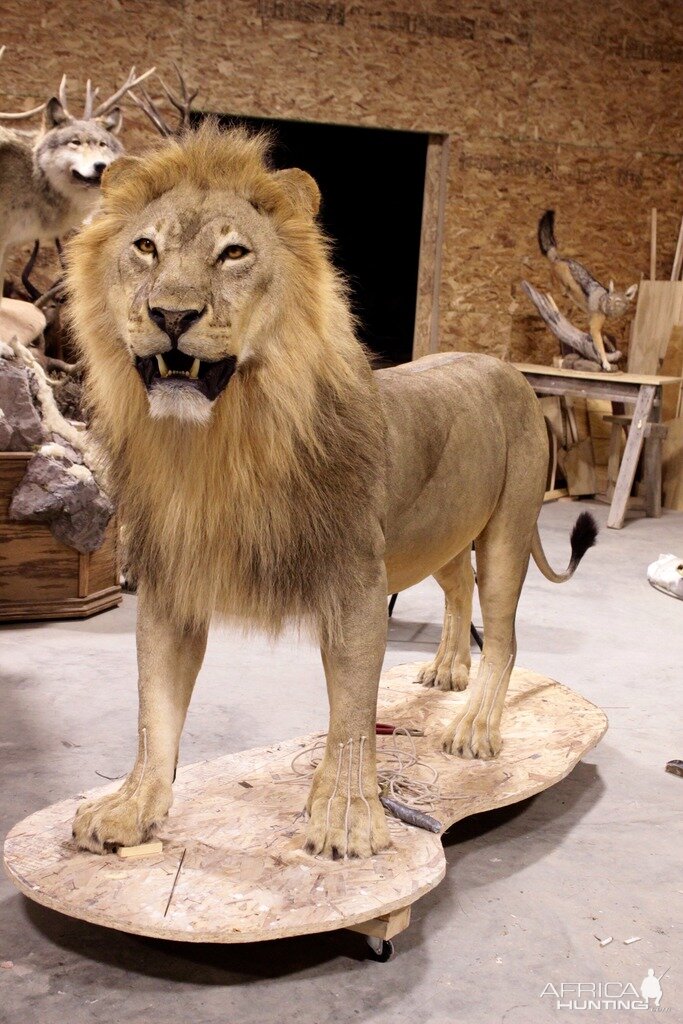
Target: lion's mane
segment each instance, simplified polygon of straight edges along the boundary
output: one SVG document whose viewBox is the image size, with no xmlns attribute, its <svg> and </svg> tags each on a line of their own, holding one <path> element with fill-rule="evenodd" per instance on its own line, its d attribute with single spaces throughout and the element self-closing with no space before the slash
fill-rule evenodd
<svg viewBox="0 0 683 1024">
<path fill-rule="evenodd" d="M 326 241 L 313 219 L 268 166 L 268 140 L 236 128 L 225 133 L 209 124 L 146 155 L 133 170 L 105 185 L 102 214 L 71 243 L 69 257 L 71 320 L 86 370 L 86 389 L 95 434 L 106 456 L 109 480 L 127 536 L 128 557 L 135 574 L 153 591 L 179 625 L 204 622 L 214 613 L 276 633 L 289 618 L 306 619 L 328 634 L 337 627 L 339 609 L 379 554 L 377 532 L 366 525 L 381 521 L 384 498 L 385 425 L 367 357 L 355 337 L 344 288 L 329 259 Z M 180 183 L 189 183 L 202 190 L 234 190 L 272 218 L 286 259 L 288 285 L 278 313 L 277 342 L 258 359 L 245 360 L 216 403 L 210 423 L 204 427 L 150 418 L 146 394 L 124 343 L 115 333 L 110 307 L 114 271 L 110 244 L 144 206 Z"/>
</svg>

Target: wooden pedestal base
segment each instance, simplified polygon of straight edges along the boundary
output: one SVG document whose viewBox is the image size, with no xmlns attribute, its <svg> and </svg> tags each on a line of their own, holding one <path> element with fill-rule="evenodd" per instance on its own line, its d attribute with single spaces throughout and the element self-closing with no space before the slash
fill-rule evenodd
<svg viewBox="0 0 683 1024">
<path fill-rule="evenodd" d="M 85 618 L 120 604 L 122 597 L 118 579 L 117 548 L 117 526 L 115 518 L 109 523 L 101 548 L 90 554 L 83 554 L 55 539 L 47 525 L 39 523 L 17 522 L 9 520 L 9 508 L 13 492 L 22 479 L 33 453 L 0 452 L 0 623 L 14 621 Z"/>
<path fill-rule="evenodd" d="M 440 882 L 447 868 L 440 837 L 389 818 L 393 848 L 368 860 L 329 861 L 303 853 L 303 809 L 310 781 L 292 770 L 292 759 L 320 739 L 318 734 L 185 767 L 178 771 L 173 809 L 159 831 L 163 852 L 147 857 L 129 860 L 77 851 L 71 839 L 71 822 L 79 799 L 67 800 L 32 815 L 11 829 L 5 844 L 5 865 L 10 878 L 25 895 L 50 908 L 93 923 L 133 933 L 183 941 L 237 943 L 348 928 L 370 935 L 372 943 L 384 943 L 409 923 L 410 905 Z M 414 685 L 419 665 L 404 665 L 384 673 L 380 690 L 378 720 L 425 730 L 415 743 L 420 760 L 438 772 L 431 814 L 448 827 L 464 817 L 525 799 L 562 780 L 603 735 L 607 724 L 604 712 L 562 685 L 522 668 L 513 672 L 502 728 L 504 744 L 500 757 L 488 762 L 459 759 L 440 750 L 439 734 L 466 698 L 465 693 L 447 693 Z M 378 749 L 409 743 L 406 737 L 378 736 Z M 89 798 L 117 788 L 114 784 L 88 793 Z"/>
</svg>

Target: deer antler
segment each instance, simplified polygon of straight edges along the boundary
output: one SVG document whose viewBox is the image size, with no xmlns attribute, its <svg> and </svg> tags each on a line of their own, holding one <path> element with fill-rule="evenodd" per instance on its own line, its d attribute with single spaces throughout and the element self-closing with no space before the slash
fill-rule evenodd
<svg viewBox="0 0 683 1024">
<path fill-rule="evenodd" d="M 134 67 L 132 67 L 124 84 L 106 100 L 101 103 L 94 111 L 91 116 L 94 117 L 99 117 L 105 114 L 114 107 L 117 102 L 136 85 L 138 85 L 155 73 L 157 68 L 153 67 L 141 75 L 136 77 Z"/>
<path fill-rule="evenodd" d="M 0 112 L 0 119 L 5 120 L 19 120 L 29 118 L 37 114 L 42 113 L 47 103 L 44 103 L 30 110 L 21 112 Z M 0 59 L 1 61 L 7 47 L 3 45 L 0 49 Z"/>
<path fill-rule="evenodd" d="M 168 100 L 178 112 L 179 116 L 177 126 L 173 129 L 145 89 L 141 89 L 141 98 L 137 97 L 133 92 L 129 92 L 129 98 L 145 113 L 159 133 L 166 138 L 179 134 L 190 125 L 191 111 L 191 106 L 199 91 L 188 88 L 183 75 L 176 63 L 172 63 L 179 80 L 180 94 L 175 96 L 166 85 L 161 76 L 157 76 Z"/>
<path fill-rule="evenodd" d="M 198 94 L 199 90 L 190 91 L 187 86 L 184 77 L 177 64 L 173 61 L 173 66 L 178 78 L 181 92 L 180 98 L 178 98 L 169 90 L 160 76 L 158 76 L 162 87 L 168 99 L 180 114 L 179 123 L 176 131 L 179 132 L 190 125 L 191 107 L 192 103 Z"/>
<path fill-rule="evenodd" d="M 129 90 L 128 97 L 137 107 L 143 111 L 160 134 L 165 138 L 171 137 L 174 133 L 170 126 L 169 126 L 161 112 L 145 89 L 140 89 L 141 97 L 136 96 L 136 94 Z"/>
<path fill-rule="evenodd" d="M 60 83 L 58 94 L 59 101 L 63 109 L 64 113 L 67 117 L 71 117 L 67 105 L 67 75 L 63 73 Z"/>
<path fill-rule="evenodd" d="M 86 85 L 86 94 L 84 106 L 83 119 L 85 120 L 93 118 L 93 107 L 94 101 L 99 93 L 99 88 L 92 89 L 92 84 L 90 79 L 88 79 Z"/>
<path fill-rule="evenodd" d="M 130 71 L 124 84 L 106 100 L 101 103 L 97 108 L 93 109 L 95 100 L 99 92 L 97 88 L 93 89 L 90 78 L 86 84 L 86 92 L 83 119 L 90 119 L 99 117 L 105 114 L 127 93 L 135 86 L 149 78 L 156 70 L 155 66 L 136 78 L 134 66 Z M 18 120 L 28 118 L 42 112 L 48 104 L 44 103 L 28 111 L 14 113 L 6 112 L 0 112 L 0 120 Z M 58 97 L 61 105 L 66 115 L 70 118 L 67 101 L 67 77 L 64 73 L 59 86 Z M 5 50 L 4 45 L 0 50 L 0 60 Z M 185 89 L 183 99 L 188 98 Z M 191 102 L 195 96 L 191 96 L 189 100 Z M 181 80 L 184 90 L 184 84 Z"/>
</svg>

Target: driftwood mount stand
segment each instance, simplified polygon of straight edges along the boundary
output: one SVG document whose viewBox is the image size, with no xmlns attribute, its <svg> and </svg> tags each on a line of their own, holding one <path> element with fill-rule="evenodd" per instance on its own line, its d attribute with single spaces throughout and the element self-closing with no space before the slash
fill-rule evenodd
<svg viewBox="0 0 683 1024">
<path fill-rule="evenodd" d="M 145 859 L 122 859 L 113 854 L 100 856 L 76 850 L 71 840 L 71 820 L 79 800 L 71 798 L 32 815 L 11 829 L 5 844 L 5 866 L 11 880 L 29 898 L 69 916 L 127 932 L 179 941 L 241 943 L 347 928 L 364 933 L 377 959 L 384 960 L 392 953 L 391 938 L 409 925 L 411 905 L 443 879 L 447 867 L 440 836 L 389 819 L 393 848 L 368 860 L 330 861 L 313 858 L 302 851 L 304 805 L 310 780 L 294 773 L 291 760 L 321 737 L 308 736 L 269 747 L 246 751 L 179 769 L 172 812 L 160 831 L 163 851 Z M 379 720 L 424 729 L 425 736 L 414 740 L 421 760 L 438 771 L 432 814 L 447 828 L 468 815 L 521 801 L 562 780 L 603 735 L 607 725 L 605 713 L 561 684 L 521 668 L 513 672 L 503 723 L 504 748 L 499 758 L 488 762 L 462 760 L 443 753 L 437 738 L 466 695 L 415 686 L 418 664 L 399 666 L 382 675 L 379 703 Z M 378 745 L 409 742 L 406 737 L 378 736 Z M 87 794 L 91 796 L 117 788 L 110 785 Z"/>
</svg>

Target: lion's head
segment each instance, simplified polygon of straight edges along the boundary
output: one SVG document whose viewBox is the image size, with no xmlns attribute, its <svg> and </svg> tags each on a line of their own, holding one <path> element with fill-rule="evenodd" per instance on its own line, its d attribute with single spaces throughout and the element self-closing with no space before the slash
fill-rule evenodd
<svg viewBox="0 0 683 1024">
<path fill-rule="evenodd" d="M 172 141 L 140 159 L 123 157 L 104 174 L 102 213 L 69 244 L 70 314 L 86 369 L 86 396 L 108 467 L 108 480 L 125 527 L 130 565 L 140 580 L 154 587 L 179 622 L 204 621 L 214 610 L 275 631 L 289 615 L 312 615 L 329 630 L 336 617 L 341 594 L 354 585 L 374 549 L 382 499 L 385 426 L 379 398 L 366 355 L 356 339 L 344 288 L 329 259 L 326 241 L 314 218 L 320 201 L 316 184 L 301 170 L 272 171 L 267 164 L 267 140 L 238 129 L 222 132 L 210 123 L 179 141 Z"/>
<path fill-rule="evenodd" d="M 319 205 L 318 187 L 310 176 L 297 168 L 273 173 L 264 162 L 267 139 L 238 130 L 222 133 L 210 124 L 180 144 L 173 144 L 148 158 L 124 157 L 106 170 L 103 181 L 103 218 L 73 246 L 75 253 L 98 246 L 98 258 L 107 263 L 107 309 L 111 328 L 127 351 L 146 389 L 151 416 L 209 423 L 214 403 L 223 392 L 238 365 L 271 357 L 278 330 L 276 313 L 288 292 L 293 260 L 314 261 L 322 239 L 312 224 Z"/>
</svg>

